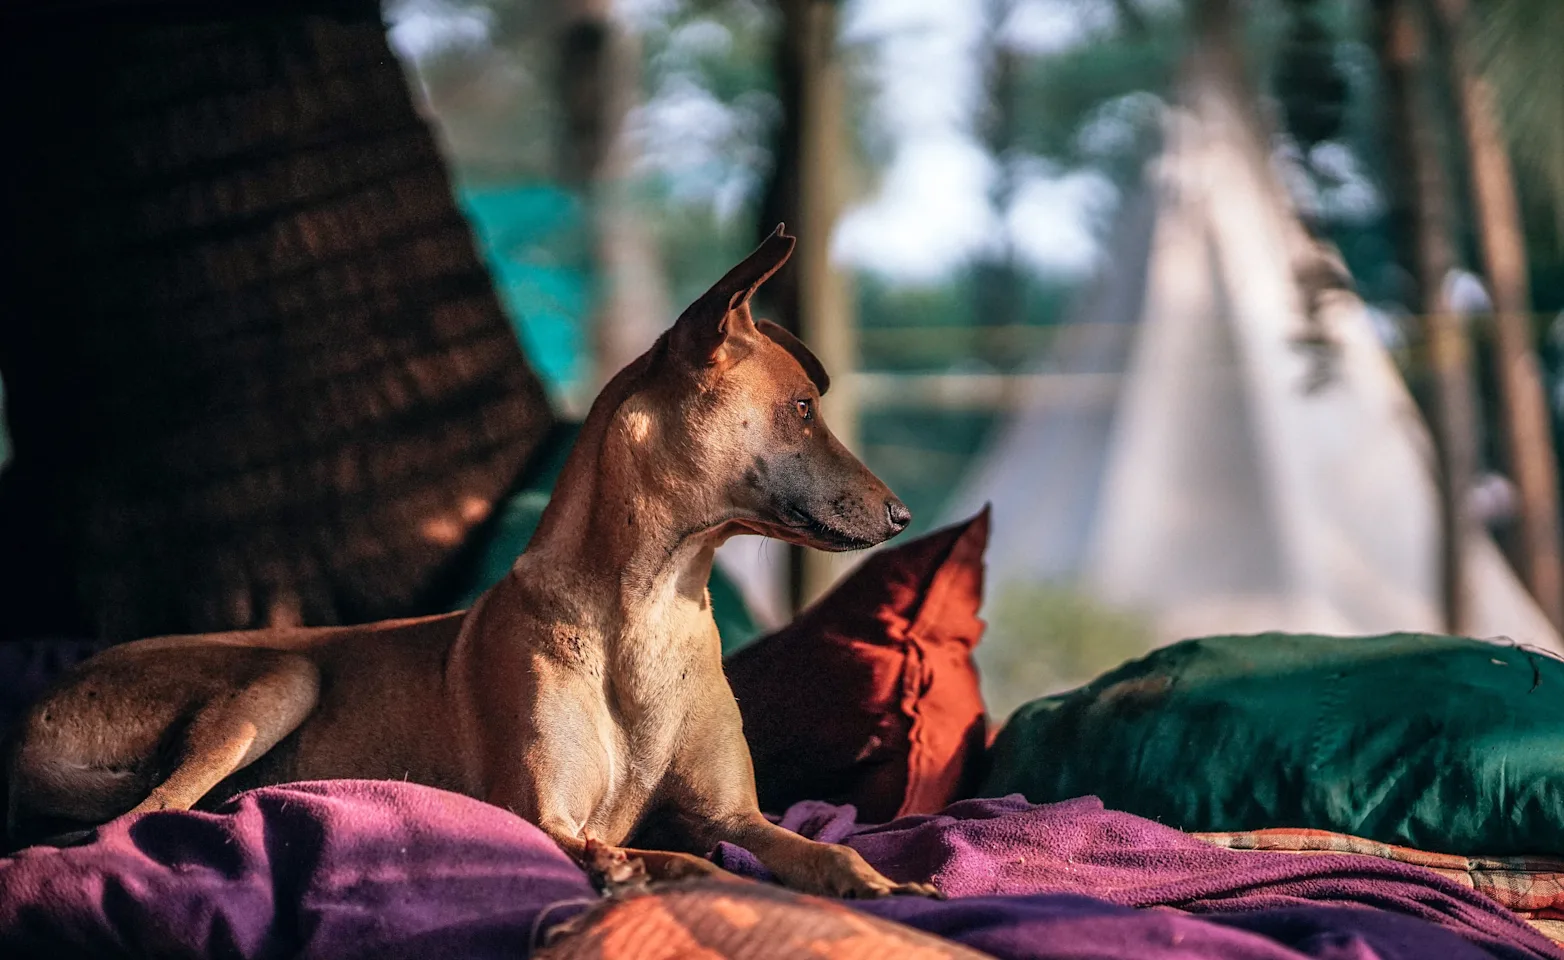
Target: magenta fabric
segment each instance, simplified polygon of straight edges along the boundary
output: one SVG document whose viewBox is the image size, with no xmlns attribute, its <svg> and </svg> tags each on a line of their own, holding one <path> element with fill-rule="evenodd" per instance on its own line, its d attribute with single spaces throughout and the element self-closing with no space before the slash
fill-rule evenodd
<svg viewBox="0 0 1564 960">
<path fill-rule="evenodd" d="M 463 796 L 412 784 L 368 781 L 330 781 L 261 789 L 242 794 L 216 813 L 168 812 L 121 818 L 99 829 L 95 843 L 64 849 L 32 848 L 0 861 L 0 957 L 82 958 L 348 958 L 525 957 L 534 929 L 594 902 L 597 896 L 583 873 L 538 828 L 506 811 Z"/>
<path fill-rule="evenodd" d="M 36 848 L 0 860 L 0 958 L 409 958 L 458 957 L 469 960 L 527 957 L 543 934 L 597 899 L 584 875 L 536 828 L 509 813 L 465 797 L 407 783 L 336 781 L 267 788 L 243 794 L 214 813 L 162 813 L 122 818 L 100 829 L 94 842 L 61 850 Z M 931 877 L 954 899 L 853 902 L 854 907 L 960 942 L 1003 960 L 1426 960 L 1560 960 L 1564 954 L 1496 905 L 1421 868 L 1360 857 L 1246 853 L 1224 850 L 1136 817 L 1107 811 L 1091 798 L 1041 807 L 1012 798 L 958 803 L 941 815 L 908 818 L 880 827 L 858 827 L 851 809 L 807 802 L 788 811 L 786 825 L 822 839 L 844 839 L 892 877 Z M 748 854 L 726 847 L 717 853 L 729 867 L 763 874 Z"/>
<path fill-rule="evenodd" d="M 941 902 L 908 898 L 856 903 L 858 909 L 962 944 L 1001 960 L 1436 960 L 1492 960 L 1497 956 L 1529 956 L 1524 953 L 1492 952 L 1438 926 L 1383 911 L 1336 907 L 1315 907 L 1193 916 L 1168 908 L 1132 909 L 1069 893 L 964 898 Z"/>
<path fill-rule="evenodd" d="M 1498 957 L 1564 958 L 1564 952 L 1511 913 L 1476 892 L 1421 868 L 1371 857 L 1348 855 L 1294 855 L 1225 850 L 1150 820 L 1106 809 L 1094 796 L 1040 806 L 1012 797 L 955 803 L 939 815 L 907 817 L 882 826 L 859 826 L 852 808 L 805 802 L 792 807 L 781 821 L 787 828 L 822 841 L 847 843 L 893 880 L 929 880 L 950 898 L 1046 894 L 1078 895 L 1130 908 L 1172 907 L 1198 915 L 1241 914 L 1327 906 L 1376 909 L 1439 926 Z M 735 872 L 765 879 L 767 874 L 748 852 L 724 844 L 717 852 L 717 861 Z"/>
</svg>

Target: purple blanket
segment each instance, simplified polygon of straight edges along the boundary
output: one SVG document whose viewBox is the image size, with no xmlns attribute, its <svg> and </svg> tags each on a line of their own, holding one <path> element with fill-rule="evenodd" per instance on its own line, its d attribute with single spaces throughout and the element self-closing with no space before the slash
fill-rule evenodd
<svg viewBox="0 0 1564 960">
<path fill-rule="evenodd" d="M 1105 809 L 1094 796 L 1039 807 L 1014 796 L 956 803 L 940 815 L 905 818 L 883 826 L 858 826 L 851 809 L 820 803 L 797 803 L 781 821 L 787 828 L 822 841 L 847 843 L 893 880 L 930 879 L 959 907 L 1000 904 L 1014 927 L 1072 901 L 1075 925 L 1099 931 L 1078 941 L 1108 943 L 1129 936 L 1135 945 L 1098 953 L 1028 953 L 1014 936 L 1003 936 L 1007 950 L 957 935 L 967 945 L 1003 956 L 1287 957 L 1564 957 L 1564 952 L 1503 908 L 1472 890 L 1418 867 L 1354 854 L 1297 856 L 1226 850 L 1146 819 Z M 862 905 L 875 913 L 947 936 L 947 918 L 921 904 L 898 902 Z M 748 852 L 723 844 L 716 860 L 734 872 L 765 880 L 770 876 Z M 1241 929 L 1272 937 L 1272 952 L 1258 951 L 1229 935 Z M 1152 943 L 1208 943 L 1194 952 L 1156 952 Z M 1162 912 L 1112 910 L 1109 904 L 1124 908 L 1176 908 L 1201 919 Z M 1336 953 L 1335 941 L 1358 941 L 1361 948 Z M 1456 935 L 1442 947 L 1435 935 L 1444 931 Z M 1273 952 L 1276 943 L 1291 945 L 1297 952 Z"/>
<path fill-rule="evenodd" d="M 537 830 L 517 817 L 470 799 L 410 784 L 340 781 L 271 788 L 242 795 L 218 813 L 163 813 L 119 820 L 101 829 L 94 843 L 64 850 L 34 849 L 0 861 L 0 956 L 11 957 L 526 957 L 540 934 L 594 901 L 587 879 Z M 1093 799 L 1039 807 L 1008 799 L 960 803 L 939 817 L 910 818 L 884 827 L 858 828 L 847 809 L 805 803 L 788 812 L 787 826 L 824 838 L 844 838 L 892 877 L 931 877 L 955 900 L 884 900 L 857 906 L 1004 958 L 1155 958 L 1417 960 L 1424 958 L 1564 958 L 1541 936 L 1477 894 L 1416 868 L 1354 856 L 1295 857 L 1221 850 L 1139 818 L 1104 811 Z M 717 856 L 735 870 L 760 872 L 746 853 L 725 847 Z"/>
</svg>

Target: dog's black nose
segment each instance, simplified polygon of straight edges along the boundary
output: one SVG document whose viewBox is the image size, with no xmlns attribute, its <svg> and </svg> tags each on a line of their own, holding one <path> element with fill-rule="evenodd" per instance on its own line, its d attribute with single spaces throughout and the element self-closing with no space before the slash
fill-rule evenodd
<svg viewBox="0 0 1564 960">
<path fill-rule="evenodd" d="M 906 528 L 912 518 L 910 511 L 899 499 L 890 499 L 886 504 L 889 523 L 895 532 L 899 532 Z"/>
</svg>

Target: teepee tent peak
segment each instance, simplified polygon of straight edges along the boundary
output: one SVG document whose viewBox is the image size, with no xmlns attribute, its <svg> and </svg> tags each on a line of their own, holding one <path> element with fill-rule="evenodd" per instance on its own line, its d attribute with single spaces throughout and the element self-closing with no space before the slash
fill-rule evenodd
<svg viewBox="0 0 1564 960">
<path fill-rule="evenodd" d="M 990 597 L 1018 583 L 1068 582 L 1110 607 L 1138 611 L 1150 621 L 1146 647 L 1196 635 L 1273 630 L 1351 634 L 1441 630 L 1440 529 L 1435 458 L 1426 428 L 1365 307 L 1344 283 L 1325 283 L 1335 256 L 1308 234 L 1276 179 L 1264 141 L 1240 90 L 1219 71 L 1195 64 L 1185 73 L 1178 107 L 1169 109 L 1164 153 L 1148 166 L 1144 197 L 1126 206 L 1117 252 L 1044 365 L 1057 372 L 1119 374 L 1118 387 L 1092 405 L 1033 405 L 1003 429 L 950 507 L 954 517 L 992 500 L 997 517 L 988 559 Z M 1464 545 L 1468 632 L 1564 652 L 1564 645 L 1485 532 L 1473 531 Z M 1045 642 L 997 621 L 988 657 L 1007 659 L 1003 646 Z M 1329 340 L 1329 376 L 1319 381 L 1310 369 L 1319 359 L 1298 345 Z"/>
</svg>

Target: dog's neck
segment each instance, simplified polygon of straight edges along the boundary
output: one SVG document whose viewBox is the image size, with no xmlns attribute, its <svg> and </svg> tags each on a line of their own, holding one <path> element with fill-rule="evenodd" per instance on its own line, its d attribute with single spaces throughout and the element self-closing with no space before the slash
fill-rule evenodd
<svg viewBox="0 0 1564 960">
<path fill-rule="evenodd" d="M 572 619 L 588 620 L 605 643 L 612 658 L 633 651 L 615 649 L 623 643 L 643 658 L 661 658 L 672 652 L 670 646 L 691 641 L 690 634 L 716 634 L 706 592 L 716 547 L 722 538 L 713 523 L 692 514 L 688 498 L 648 480 L 646 457 L 638 456 L 637 445 L 645 440 L 642 429 L 657 429 L 632 402 L 656 351 L 621 372 L 603 391 L 585 421 L 529 545 L 497 592 L 524 591 L 533 603 L 542 598 Z"/>
</svg>

